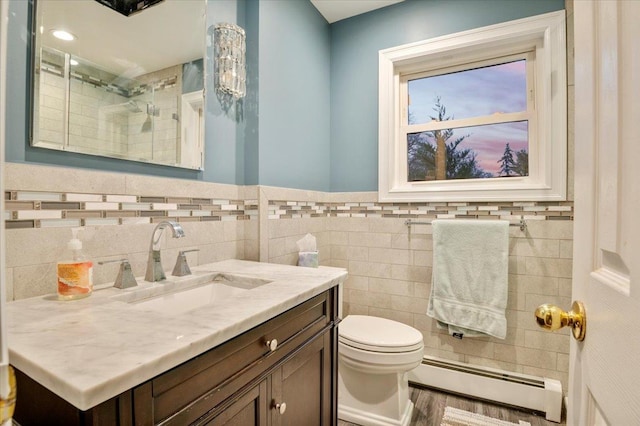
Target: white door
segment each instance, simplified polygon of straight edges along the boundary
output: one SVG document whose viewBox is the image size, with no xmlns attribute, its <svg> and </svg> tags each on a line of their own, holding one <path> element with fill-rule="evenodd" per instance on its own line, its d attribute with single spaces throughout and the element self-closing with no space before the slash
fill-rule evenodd
<svg viewBox="0 0 640 426">
<path fill-rule="evenodd" d="M 586 336 L 583 342 L 572 340 L 570 353 L 569 402 L 567 424 L 576 426 L 599 425 L 622 426 L 640 425 L 640 21 L 640 0 L 608 0 L 588 1 L 578 0 L 574 2 L 575 36 L 575 199 L 574 257 L 573 292 L 574 299 L 583 301 L 586 312 Z"/>
</svg>

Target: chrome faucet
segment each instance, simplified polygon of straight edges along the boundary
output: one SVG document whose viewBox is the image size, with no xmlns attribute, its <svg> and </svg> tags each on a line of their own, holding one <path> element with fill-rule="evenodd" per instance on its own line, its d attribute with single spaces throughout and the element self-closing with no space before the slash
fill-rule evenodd
<svg viewBox="0 0 640 426">
<path fill-rule="evenodd" d="M 185 236 L 182 226 L 176 222 L 172 221 L 162 221 L 154 229 L 151 239 L 147 268 L 145 276 L 145 281 L 155 282 L 164 280 L 166 277 L 162 267 L 160 249 L 159 245 L 163 230 L 168 226 L 172 228 L 172 238 L 181 238 Z"/>
</svg>

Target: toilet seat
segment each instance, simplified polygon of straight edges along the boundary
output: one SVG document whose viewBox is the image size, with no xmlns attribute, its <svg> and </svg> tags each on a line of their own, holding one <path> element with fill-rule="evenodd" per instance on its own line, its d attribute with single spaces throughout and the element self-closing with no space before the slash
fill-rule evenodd
<svg viewBox="0 0 640 426">
<path fill-rule="evenodd" d="M 340 362 L 345 364 L 355 370 L 370 374 L 387 374 L 402 371 L 407 371 L 416 367 L 421 363 L 423 356 L 423 345 L 413 351 L 401 352 L 381 352 L 364 350 L 341 343 L 339 345 L 339 354 Z"/>
<path fill-rule="evenodd" d="M 358 315 L 349 315 L 341 321 L 338 328 L 339 342 L 350 347 L 366 351 L 384 353 L 399 353 L 412 352 L 423 349 L 423 337 L 421 333 L 415 329 L 411 327 L 401 323 L 383 318 Z"/>
</svg>

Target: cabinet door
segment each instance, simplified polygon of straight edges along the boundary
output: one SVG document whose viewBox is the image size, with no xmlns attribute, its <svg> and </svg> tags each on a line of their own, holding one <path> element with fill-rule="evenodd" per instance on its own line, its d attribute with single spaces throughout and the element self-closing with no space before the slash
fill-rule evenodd
<svg viewBox="0 0 640 426">
<path fill-rule="evenodd" d="M 200 425 L 213 426 L 267 426 L 267 380 L 264 380 L 242 396 L 237 400 L 213 418 L 198 424 Z"/>
<path fill-rule="evenodd" d="M 182 426 L 193 423 L 222 404 L 229 398 L 235 398 L 237 392 L 266 376 L 286 358 L 288 354 L 330 326 L 335 310 L 334 292 L 328 291 L 310 299 L 229 341 L 151 380 L 149 392 L 145 393 L 145 398 L 134 398 L 137 410 L 143 410 L 151 416 L 149 423 L 170 426 Z M 271 352 L 265 343 L 272 340 L 277 341 L 277 350 Z"/>
<path fill-rule="evenodd" d="M 331 390 L 332 384 L 331 375 L 332 367 L 331 344 L 331 333 L 327 331 L 314 339 L 300 349 L 273 372 L 271 379 L 271 388 L 272 392 L 270 406 L 272 426 L 323 426 L 332 424 L 332 415 Z"/>
</svg>

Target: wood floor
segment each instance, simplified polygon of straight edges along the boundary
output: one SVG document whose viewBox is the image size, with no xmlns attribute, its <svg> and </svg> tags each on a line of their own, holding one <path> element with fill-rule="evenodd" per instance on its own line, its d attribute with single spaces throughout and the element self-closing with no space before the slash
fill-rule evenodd
<svg viewBox="0 0 640 426">
<path fill-rule="evenodd" d="M 548 421 L 544 418 L 544 414 L 536 413 L 529 411 L 523 411 L 511 407 L 507 407 L 484 401 L 473 400 L 460 396 L 450 394 L 433 389 L 410 387 L 410 397 L 415 405 L 412 418 L 411 425 L 420 426 L 439 426 L 446 406 L 450 406 L 456 408 L 515 423 L 521 420 L 528 422 L 533 426 L 558 426 L 559 424 Z M 338 426 L 357 426 L 355 424 L 339 420 Z M 565 425 L 564 421 L 560 424 Z"/>
</svg>

